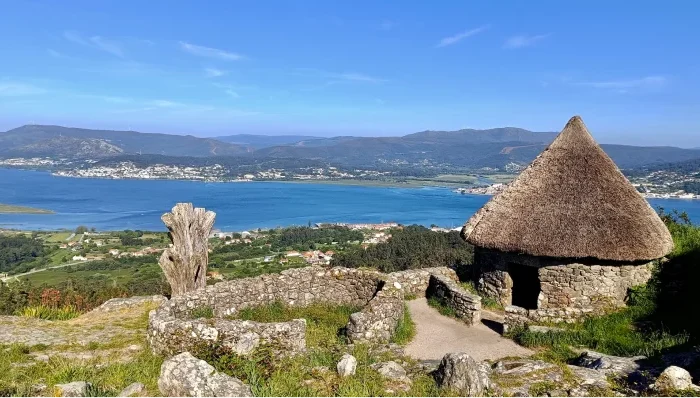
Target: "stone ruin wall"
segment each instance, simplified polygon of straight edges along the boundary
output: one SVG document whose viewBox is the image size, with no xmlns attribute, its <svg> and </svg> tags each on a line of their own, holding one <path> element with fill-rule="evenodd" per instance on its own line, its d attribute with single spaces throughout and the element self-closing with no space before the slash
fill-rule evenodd
<svg viewBox="0 0 700 398">
<path fill-rule="evenodd" d="M 510 313 L 513 322 L 523 323 L 525 318 L 540 322 L 572 321 L 592 312 L 607 310 L 625 305 L 625 300 L 629 288 L 644 284 L 652 277 L 652 263 L 636 264 L 616 264 L 596 265 L 573 263 L 563 265 L 561 259 L 542 258 L 478 248 L 475 252 L 475 266 L 482 271 L 477 277 L 479 289 L 485 294 L 498 300 L 505 306 L 510 306 L 512 298 L 511 293 L 513 282 L 508 273 L 508 264 L 537 268 L 541 291 L 537 300 L 537 309 L 525 309 L 513 306 L 512 312 L 506 314 L 506 322 Z"/>
<path fill-rule="evenodd" d="M 348 324 L 348 335 L 352 342 L 388 342 L 403 315 L 404 307 L 404 295 L 423 296 L 427 288 L 430 275 L 434 273 L 456 280 L 456 275 L 453 270 L 443 267 L 404 271 L 388 274 L 384 274 L 377 271 L 342 268 L 307 267 L 286 270 L 279 274 L 271 274 L 217 283 L 197 291 L 175 297 L 149 315 L 148 340 L 154 352 L 162 354 L 173 355 L 204 344 L 220 344 L 240 354 L 247 354 L 263 343 L 270 343 L 284 352 L 295 353 L 304 351 L 306 347 L 305 336 L 306 324 L 304 319 L 273 323 L 262 323 L 232 319 L 241 309 L 281 302 L 290 306 L 302 307 L 315 303 L 326 303 L 365 306 L 361 311 L 352 315 Z M 192 319 L 191 312 L 206 308 L 213 310 L 213 319 Z"/>
<path fill-rule="evenodd" d="M 453 309 L 456 316 L 470 326 L 479 323 L 481 319 L 481 297 L 475 294 L 470 293 L 457 284 L 455 280 L 439 275 L 431 275 L 429 279 L 429 284 L 426 293 L 427 296 L 436 298 L 445 305 Z"/>
</svg>

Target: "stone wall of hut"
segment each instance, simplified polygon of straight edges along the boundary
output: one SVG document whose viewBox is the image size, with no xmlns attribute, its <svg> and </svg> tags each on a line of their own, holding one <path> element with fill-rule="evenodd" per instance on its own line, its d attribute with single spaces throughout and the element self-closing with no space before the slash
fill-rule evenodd
<svg viewBox="0 0 700 398">
<path fill-rule="evenodd" d="M 565 310 L 596 310 L 624 306 L 624 300 L 630 287 L 641 285 L 647 282 L 651 277 L 652 263 L 633 264 L 617 263 L 597 264 L 567 263 L 562 259 L 540 257 L 476 248 L 474 261 L 477 285 L 482 292 L 498 300 L 505 306 L 514 304 L 512 294 L 514 281 L 511 277 L 514 267 L 530 267 L 536 270 L 536 279 L 540 286 L 532 288 L 540 290 L 536 300 L 536 307 L 526 308 L 532 310 L 560 309 Z"/>
</svg>

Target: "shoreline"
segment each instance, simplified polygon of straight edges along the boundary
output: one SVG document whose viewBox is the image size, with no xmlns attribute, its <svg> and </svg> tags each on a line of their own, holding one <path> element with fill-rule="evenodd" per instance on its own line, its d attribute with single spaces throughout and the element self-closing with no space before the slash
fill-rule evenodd
<svg viewBox="0 0 700 398">
<path fill-rule="evenodd" d="M 54 211 L 46 209 L 35 208 L 31 207 L 15 205 L 4 204 L 0 203 L 0 214 L 44 214 L 42 215 L 51 214 L 56 214 Z"/>
</svg>

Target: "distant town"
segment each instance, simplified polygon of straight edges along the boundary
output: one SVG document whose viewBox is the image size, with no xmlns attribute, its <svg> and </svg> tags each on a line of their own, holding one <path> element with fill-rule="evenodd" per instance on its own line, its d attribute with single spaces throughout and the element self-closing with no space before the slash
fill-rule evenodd
<svg viewBox="0 0 700 398">
<path fill-rule="evenodd" d="M 168 165 L 162 164 L 138 165 L 129 160 L 107 165 L 100 165 L 94 160 L 86 160 L 79 162 L 68 159 L 35 158 L 18 158 L 0 159 L 0 167 L 49 170 L 54 175 L 64 177 L 87 178 L 165 180 L 181 180 L 211 182 L 287 181 L 340 181 L 344 180 L 373 181 L 390 178 L 397 178 L 395 172 L 364 169 L 343 170 L 333 166 L 319 167 L 300 167 L 292 169 L 274 168 L 239 173 L 224 165 L 216 164 L 200 166 Z M 700 198 L 700 173 L 693 169 L 687 171 L 669 170 L 651 170 L 647 172 L 636 170 L 622 170 L 631 182 L 645 198 L 696 199 Z M 457 188 L 453 191 L 461 194 L 494 195 L 502 191 L 508 181 L 524 168 L 514 162 L 506 166 L 509 178 L 490 184 L 488 180 L 477 181 L 466 187 Z M 474 172 L 486 174 L 497 173 L 497 169 L 485 167 Z M 454 183 L 444 185 L 455 187 Z"/>
</svg>

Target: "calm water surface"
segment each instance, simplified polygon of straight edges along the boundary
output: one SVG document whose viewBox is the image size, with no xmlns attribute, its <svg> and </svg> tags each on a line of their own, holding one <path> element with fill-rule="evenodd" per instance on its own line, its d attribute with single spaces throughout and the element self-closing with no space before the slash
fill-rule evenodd
<svg viewBox="0 0 700 398">
<path fill-rule="evenodd" d="M 234 183 L 210 183 L 179 181 L 113 180 L 55 177 L 46 172 L 0 169 L 0 203 L 21 205 L 53 210 L 57 214 L 45 215 L 15 214 L 0 214 L 0 227 L 36 230 L 72 229 L 79 225 L 105 230 L 139 229 L 146 230 L 165 230 L 159 217 L 177 202 L 192 202 L 197 206 L 215 211 L 217 215 L 215 227 L 224 230 L 239 230 L 294 225 L 305 225 L 309 222 L 396 222 L 404 224 L 438 225 L 446 227 L 460 226 L 489 199 L 485 196 L 457 194 L 446 188 L 398 188 L 264 182 Z M 695 223 L 700 223 L 700 200 L 650 199 L 651 206 L 686 211 Z"/>
</svg>

